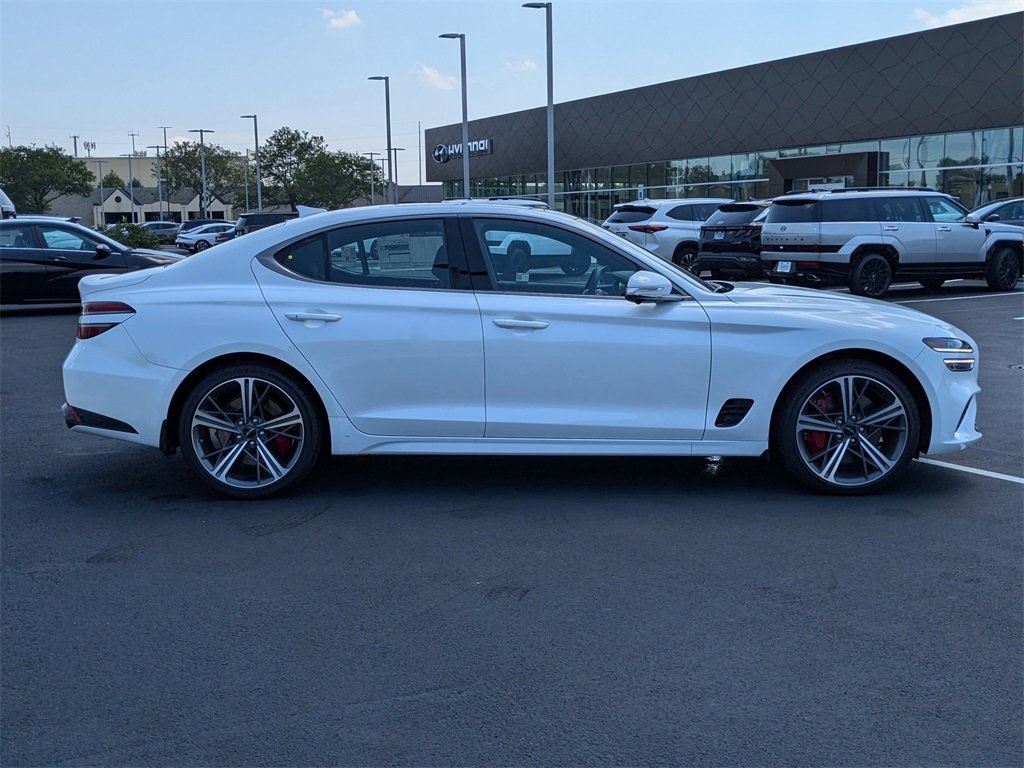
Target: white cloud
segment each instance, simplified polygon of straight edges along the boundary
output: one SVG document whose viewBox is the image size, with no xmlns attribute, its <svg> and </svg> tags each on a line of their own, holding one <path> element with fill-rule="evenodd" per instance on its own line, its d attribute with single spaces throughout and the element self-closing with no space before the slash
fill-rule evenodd
<svg viewBox="0 0 1024 768">
<path fill-rule="evenodd" d="M 951 25 L 988 17 L 1022 11 L 1024 7 L 1022 0 L 967 0 L 963 5 L 940 14 L 934 14 L 921 8 L 916 8 L 913 14 L 914 18 L 929 28 Z"/>
<path fill-rule="evenodd" d="M 423 64 L 419 64 L 419 79 L 429 85 L 441 90 L 452 90 L 457 86 L 458 80 L 453 76 L 443 75 L 438 70 Z"/>
<path fill-rule="evenodd" d="M 323 9 L 322 15 L 327 21 L 328 27 L 332 29 L 343 29 L 352 27 L 360 24 L 361 20 L 354 10 L 345 10 L 335 11 L 327 9 Z"/>
<path fill-rule="evenodd" d="M 507 62 L 505 64 L 505 70 L 513 72 L 532 72 L 537 70 L 537 66 L 535 62 L 529 58 L 519 63 Z"/>
</svg>

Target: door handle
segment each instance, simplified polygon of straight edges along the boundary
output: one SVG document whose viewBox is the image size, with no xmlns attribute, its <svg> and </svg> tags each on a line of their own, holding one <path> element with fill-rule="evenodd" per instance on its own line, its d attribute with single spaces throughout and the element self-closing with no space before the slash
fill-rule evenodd
<svg viewBox="0 0 1024 768">
<path fill-rule="evenodd" d="M 64 261 L 68 261 L 68 257 L 62 256 L 53 256 L 52 258 L 51 256 L 51 261 L 58 262 Z"/>
<path fill-rule="evenodd" d="M 885 225 L 883 228 L 884 231 L 897 231 L 899 230 L 899 226 L 897 225 Z"/>
<path fill-rule="evenodd" d="M 947 232 L 952 230 L 951 226 L 945 225 L 947 226 L 941 226 L 937 227 L 938 231 L 940 231 Z"/>
<path fill-rule="evenodd" d="M 289 312 L 284 314 L 288 319 L 299 322 L 311 321 L 330 322 L 335 322 L 342 319 L 341 315 L 326 313 L 304 312 Z"/>
<path fill-rule="evenodd" d="M 525 320 L 521 320 L 506 318 L 495 318 L 492 322 L 498 327 L 508 329 L 526 329 L 535 330 L 544 329 L 548 327 L 549 323 L 545 321 Z"/>
</svg>

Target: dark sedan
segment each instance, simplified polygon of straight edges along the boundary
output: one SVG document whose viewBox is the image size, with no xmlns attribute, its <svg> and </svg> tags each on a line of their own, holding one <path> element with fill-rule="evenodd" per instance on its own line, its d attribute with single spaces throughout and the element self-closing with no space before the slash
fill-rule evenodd
<svg viewBox="0 0 1024 768">
<path fill-rule="evenodd" d="M 84 275 L 98 273 L 119 273 L 177 262 L 181 257 L 166 252 L 129 248 L 99 233 L 66 219 L 40 216 L 21 216 L 17 218 L 0 221 L 0 303 L 53 302 L 79 302 L 78 282 Z"/>
<path fill-rule="evenodd" d="M 971 211 L 971 215 L 982 221 L 1024 226 L 1024 198 L 1015 198 L 1011 199 L 1001 199 L 980 206 Z"/>
</svg>

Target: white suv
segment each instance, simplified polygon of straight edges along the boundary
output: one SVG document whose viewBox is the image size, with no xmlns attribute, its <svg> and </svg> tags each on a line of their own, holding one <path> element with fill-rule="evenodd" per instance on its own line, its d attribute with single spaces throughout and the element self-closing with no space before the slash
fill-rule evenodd
<svg viewBox="0 0 1024 768">
<path fill-rule="evenodd" d="M 806 282 L 839 281 L 847 284 L 851 293 L 872 297 L 884 296 L 894 280 L 918 281 L 927 289 L 939 288 L 945 280 L 961 278 L 983 278 L 993 290 L 1013 290 L 1021 276 L 1024 247 L 1024 227 L 980 221 L 948 194 L 920 188 L 888 188 L 884 189 L 855 189 L 790 194 L 774 199 L 761 230 L 761 261 L 772 282 Z"/>
<path fill-rule="evenodd" d="M 719 205 L 734 202 L 729 198 L 685 198 L 681 199 L 646 199 L 615 205 L 612 215 L 603 223 L 603 227 L 643 247 L 664 259 L 692 271 L 697 267 L 701 225 L 717 210 Z"/>
</svg>

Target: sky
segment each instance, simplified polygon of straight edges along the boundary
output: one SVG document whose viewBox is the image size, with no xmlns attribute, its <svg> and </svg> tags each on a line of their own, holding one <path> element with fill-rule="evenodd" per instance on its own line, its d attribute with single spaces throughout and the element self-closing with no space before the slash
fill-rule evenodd
<svg viewBox="0 0 1024 768">
<path fill-rule="evenodd" d="M 197 139 L 190 129 L 211 129 L 205 140 L 239 152 L 253 148 L 253 122 L 239 116 L 258 114 L 260 142 L 281 126 L 324 137 L 330 150 L 382 153 L 386 145 L 384 84 L 366 78 L 389 76 L 393 147 L 402 147 L 396 169 L 402 185 L 426 181 L 421 129 L 462 122 L 459 40 L 439 39 L 440 33 L 464 33 L 466 41 L 468 112 L 469 120 L 545 106 L 547 102 L 545 11 L 522 8 L 522 0 L 413 1 L 371 0 L 0 0 L 0 140 L 5 145 L 57 145 L 72 153 L 77 134 L 79 157 L 86 157 L 83 141 L 96 142 L 92 156 L 114 156 L 136 149 L 163 143 L 163 125 L 169 142 Z M 552 0 L 554 100 L 558 103 L 1024 10 L 1024 0 Z"/>
</svg>

